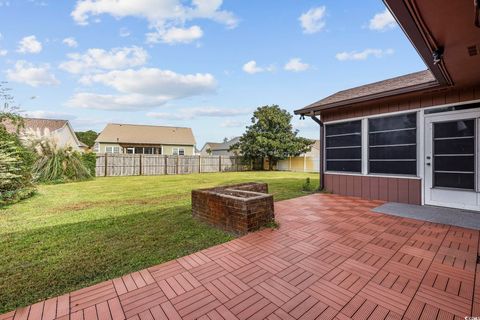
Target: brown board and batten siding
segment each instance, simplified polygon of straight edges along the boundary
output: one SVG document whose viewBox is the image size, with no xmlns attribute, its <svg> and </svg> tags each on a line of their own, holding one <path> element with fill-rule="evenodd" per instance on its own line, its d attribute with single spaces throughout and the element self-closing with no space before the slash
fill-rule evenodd
<svg viewBox="0 0 480 320">
<path fill-rule="evenodd" d="M 471 101 L 480 99 L 480 87 L 457 89 L 446 89 L 425 93 L 407 94 L 400 97 L 382 99 L 382 100 L 371 101 L 346 108 L 342 108 L 330 110 L 325 110 L 321 112 L 321 117 L 324 123 L 335 121 L 395 112 L 413 110 L 417 109 Z M 325 175 L 325 190 L 336 194 L 359 197 L 370 200 L 380 200 L 412 204 L 421 204 L 422 190 L 421 178 L 405 178 L 383 177 L 359 175 L 352 175 L 337 173 L 327 173 Z"/>
<path fill-rule="evenodd" d="M 396 202 L 412 204 L 421 204 L 421 179 L 396 178 L 368 176 L 339 174 L 333 174 L 325 173 L 325 187 L 328 192 L 342 195 L 359 197 L 368 200 L 382 200 L 392 202 Z"/>
</svg>

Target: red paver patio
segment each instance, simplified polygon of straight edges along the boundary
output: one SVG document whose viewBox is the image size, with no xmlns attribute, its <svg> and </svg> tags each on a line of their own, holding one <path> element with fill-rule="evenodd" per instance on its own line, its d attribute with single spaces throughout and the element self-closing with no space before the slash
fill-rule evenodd
<svg viewBox="0 0 480 320">
<path fill-rule="evenodd" d="M 17 320 L 90 319 L 109 320 L 126 319 L 147 320 L 170 319 L 417 319 L 462 319 L 466 316 L 480 316 L 480 268 L 477 263 L 479 231 L 378 214 L 370 210 L 381 203 L 334 195 L 315 194 L 276 203 L 276 216 L 281 225 L 278 230 L 265 230 L 156 266 L 1 315 L 0 320 Z"/>
</svg>

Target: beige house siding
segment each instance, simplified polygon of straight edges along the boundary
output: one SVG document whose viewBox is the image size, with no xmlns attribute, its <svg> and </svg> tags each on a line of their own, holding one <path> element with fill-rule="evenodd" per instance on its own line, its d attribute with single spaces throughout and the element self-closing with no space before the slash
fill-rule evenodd
<svg viewBox="0 0 480 320">
<path fill-rule="evenodd" d="M 176 148 L 183 148 L 185 151 L 185 155 L 190 156 L 195 155 L 195 150 L 194 146 L 190 146 L 174 145 L 164 145 L 163 148 L 163 154 L 166 155 L 173 155 L 173 149 Z"/>
</svg>

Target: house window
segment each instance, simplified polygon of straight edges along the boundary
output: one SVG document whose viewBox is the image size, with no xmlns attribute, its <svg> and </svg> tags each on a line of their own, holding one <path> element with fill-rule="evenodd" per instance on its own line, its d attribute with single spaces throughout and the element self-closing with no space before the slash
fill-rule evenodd
<svg viewBox="0 0 480 320">
<path fill-rule="evenodd" d="M 144 149 L 145 148 L 140 147 L 136 147 L 135 150 L 135 154 L 143 154 L 144 152 L 143 148 Z"/>
<path fill-rule="evenodd" d="M 178 155 L 182 156 L 185 155 L 185 149 L 183 148 L 172 148 L 172 151 L 173 155 Z"/>
<path fill-rule="evenodd" d="M 134 154 L 135 152 L 135 148 L 126 148 L 125 150 L 127 154 Z"/>
<path fill-rule="evenodd" d="M 326 155 L 326 171 L 352 172 L 359 173 L 362 171 L 362 129 L 361 120 L 356 121 L 352 121 L 326 125 L 325 129 Z"/>
<path fill-rule="evenodd" d="M 93 152 L 98 153 L 99 153 L 100 148 L 99 147 L 99 143 L 95 143 L 93 147 Z"/>
<path fill-rule="evenodd" d="M 147 147 L 143 148 L 143 154 L 154 154 L 154 148 L 150 147 Z"/>
<path fill-rule="evenodd" d="M 116 153 L 116 154 L 120 153 L 120 149 L 119 147 L 107 146 L 105 148 L 105 152 L 108 153 L 113 154 L 111 153 Z"/>
<path fill-rule="evenodd" d="M 417 113 L 408 113 L 399 115 L 368 119 L 369 145 L 368 151 L 369 153 L 369 173 L 378 174 L 392 174 L 417 175 Z"/>
</svg>

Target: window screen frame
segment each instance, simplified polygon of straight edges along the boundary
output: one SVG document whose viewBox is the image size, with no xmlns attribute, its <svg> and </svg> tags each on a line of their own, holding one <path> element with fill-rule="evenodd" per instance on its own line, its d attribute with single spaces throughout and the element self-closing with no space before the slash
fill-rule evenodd
<svg viewBox="0 0 480 320">
<path fill-rule="evenodd" d="M 473 176 L 474 182 L 473 188 L 461 188 L 442 186 L 436 186 L 435 167 L 435 161 L 434 157 L 435 153 L 435 145 L 434 141 L 435 129 L 433 129 L 432 136 L 432 174 L 431 180 L 432 188 L 437 189 L 450 190 L 457 191 L 476 192 L 480 192 L 480 180 L 479 163 L 480 159 L 479 154 L 479 148 L 480 126 L 480 117 L 476 117 L 469 119 L 467 118 L 463 120 L 473 120 L 474 130 L 473 128 L 474 152 L 473 154 L 474 160 Z M 459 120 L 446 120 L 434 122 L 433 125 L 443 123 L 454 121 L 461 121 Z"/>
<path fill-rule="evenodd" d="M 371 176 L 382 176 L 418 178 L 420 173 L 419 162 L 420 164 L 420 156 L 422 152 L 420 149 L 421 120 L 418 110 L 409 110 L 407 111 L 397 112 L 381 114 L 376 115 L 365 118 L 365 126 L 366 144 L 364 145 L 366 157 L 365 161 L 366 165 L 366 175 Z M 410 114 L 415 114 L 415 173 L 411 174 L 405 173 L 383 173 L 371 172 L 370 167 L 370 133 L 370 122 L 369 120 L 409 115 Z M 402 129 L 380 130 L 374 132 L 390 132 L 401 131 L 414 130 L 413 129 Z M 391 162 L 398 161 L 409 161 L 402 159 L 392 159 Z M 396 146 L 394 145 L 385 145 L 386 147 L 391 146 Z M 406 145 L 412 145 L 411 143 Z"/>
<path fill-rule="evenodd" d="M 323 153 L 324 151 L 324 172 L 327 173 L 339 174 L 354 175 L 364 175 L 364 155 L 363 157 L 364 151 L 364 120 L 361 118 L 356 118 L 354 119 L 348 119 L 326 123 L 324 124 L 325 126 L 323 140 L 324 148 Z M 349 123 L 350 122 L 360 122 L 360 146 L 358 147 L 360 150 L 360 156 L 359 160 L 355 159 L 345 159 L 345 161 L 360 161 L 360 171 L 348 171 L 328 170 L 327 167 L 328 163 L 327 154 L 328 145 L 327 147 L 327 127 L 330 125 Z"/>
</svg>

